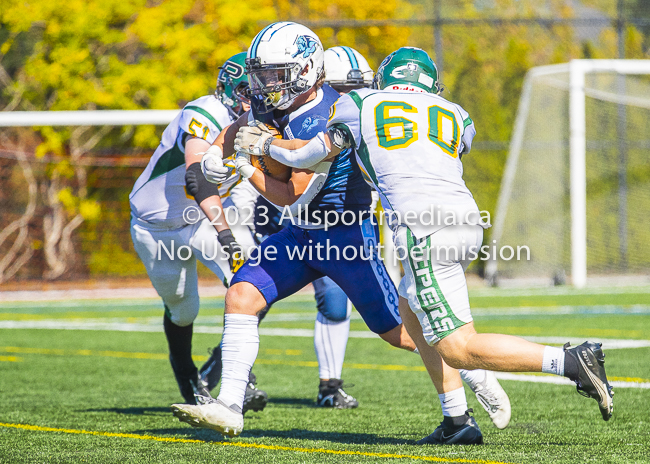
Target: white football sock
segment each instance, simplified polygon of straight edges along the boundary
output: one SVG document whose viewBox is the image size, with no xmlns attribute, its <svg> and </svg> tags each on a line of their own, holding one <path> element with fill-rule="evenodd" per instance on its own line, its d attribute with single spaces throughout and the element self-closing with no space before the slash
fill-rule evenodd
<svg viewBox="0 0 650 464">
<path fill-rule="evenodd" d="M 342 366 L 344 361 L 347 343 L 350 327 L 350 320 L 349 316 L 345 321 L 340 322 L 336 322 L 329 320 L 319 312 L 317 315 L 315 323 L 314 346 L 319 366 L 319 379 L 340 379 L 342 374 Z"/>
<path fill-rule="evenodd" d="M 473 386 L 479 383 L 484 381 L 486 377 L 486 371 L 482 369 L 478 369 L 469 371 L 468 370 L 460 369 L 459 372 L 462 380 L 469 386 L 474 390 Z"/>
<path fill-rule="evenodd" d="M 464 387 L 461 387 L 455 390 L 438 395 L 440 400 L 443 416 L 455 417 L 464 415 L 468 408 Z"/>
<path fill-rule="evenodd" d="M 549 346 L 545 346 L 543 357 L 542 372 L 562 376 L 564 375 L 564 361 L 565 353 L 562 348 L 553 347 Z"/>
<path fill-rule="evenodd" d="M 258 317 L 249 315 L 237 314 L 224 314 L 224 327 L 221 345 L 222 349 L 222 362 L 223 368 L 221 378 L 221 386 L 218 399 L 228 406 L 235 405 L 242 409 L 250 372 L 259 350 Z"/>
</svg>

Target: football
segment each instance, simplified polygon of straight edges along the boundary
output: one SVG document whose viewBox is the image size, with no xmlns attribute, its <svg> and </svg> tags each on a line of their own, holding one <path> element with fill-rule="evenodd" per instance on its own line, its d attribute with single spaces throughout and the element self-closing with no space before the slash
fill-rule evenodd
<svg viewBox="0 0 650 464">
<path fill-rule="evenodd" d="M 281 163 L 268 156 L 264 156 L 250 155 L 251 164 L 255 167 L 258 168 L 268 176 L 273 178 L 282 182 L 287 182 L 291 176 L 292 168 Z M 266 125 L 267 127 L 276 138 L 282 138 L 281 134 L 277 131 L 276 127 Z"/>
<path fill-rule="evenodd" d="M 292 168 L 281 163 L 268 156 L 264 156 L 250 155 L 251 164 L 255 167 L 258 168 L 268 176 L 273 178 L 282 182 L 287 182 L 291 176 Z"/>
</svg>

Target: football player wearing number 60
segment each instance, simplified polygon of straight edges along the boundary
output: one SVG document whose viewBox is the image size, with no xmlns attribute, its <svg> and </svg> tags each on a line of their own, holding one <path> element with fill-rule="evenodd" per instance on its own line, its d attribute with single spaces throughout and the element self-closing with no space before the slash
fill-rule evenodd
<svg viewBox="0 0 650 464">
<path fill-rule="evenodd" d="M 355 50 L 344 46 L 336 46 L 325 51 L 326 78 L 328 83 L 342 95 L 358 89 L 371 87 L 373 73 L 364 57 Z M 471 389 L 492 420 L 495 426 L 501 429 L 505 428 L 509 423 L 511 415 L 511 408 L 508 396 L 499 383 L 493 372 L 480 369 L 472 371 L 459 370 L 462 379 Z M 449 398 L 455 395 L 441 392 L 440 397 L 443 415 L 450 417 L 455 413 L 449 406 Z M 460 399 L 461 406 L 456 410 L 460 410 L 464 417 L 465 411 L 462 405 L 466 403 L 463 390 L 455 393 Z M 376 206 L 378 199 L 378 193 L 373 189 L 373 201 Z M 377 209 L 372 205 L 371 210 Z"/>
<path fill-rule="evenodd" d="M 199 312 L 197 258 L 227 285 L 242 262 L 242 244 L 244 251 L 255 245 L 250 229 L 243 222 L 247 215 L 252 217 L 252 208 L 257 194 L 247 182 L 243 182 L 233 167 L 225 168 L 230 174 L 221 185 L 208 183 L 201 172 L 200 163 L 202 156 L 224 127 L 228 126 L 237 114 L 248 109 L 248 101 L 243 92 L 248 85 L 244 68 L 245 52 L 236 55 L 227 60 L 219 74 L 216 94 L 199 98 L 187 104 L 165 130 L 160 143 L 142 174 L 137 180 L 129 197 L 132 215 L 131 234 L 135 249 L 144 264 L 151 282 L 163 301 L 165 310 L 163 324 L 169 348 L 171 365 L 181 393 L 186 402 L 193 403 L 211 401 L 209 372 L 214 362 L 213 357 L 202 367 L 200 375 L 192 359 L 192 343 L 193 323 Z M 261 410 L 266 405 L 266 393 L 257 389 L 252 375 L 247 386 L 245 409 Z"/>
<path fill-rule="evenodd" d="M 375 75 L 374 90 L 362 89 L 343 96 L 332 107 L 326 133 L 307 141 L 272 140 L 267 154 L 277 160 L 309 158 L 310 163 L 331 158 L 344 149 L 355 147 L 358 165 L 375 186 L 385 207 L 391 210 L 397 251 L 406 273 L 399 288 L 399 307 L 405 326 L 414 340 L 435 384 L 435 364 L 442 358 L 447 365 L 460 369 L 485 369 L 514 372 L 543 372 L 566 377 L 577 383 L 579 393 L 596 400 L 604 420 L 610 420 L 613 409 L 613 392 L 606 377 L 601 343 L 586 342 L 573 348 L 568 343 L 562 348 L 541 345 L 508 335 L 476 333 L 473 325 L 464 271 L 477 254 L 482 242 L 484 225 L 480 220 L 478 207 L 462 178 L 461 156 L 469 152 L 475 131 L 473 122 L 466 111 L 438 95 L 437 71 L 433 62 L 425 51 L 405 46 L 385 58 Z M 452 443 L 460 437 L 471 438 L 473 426 L 443 422 L 431 435 L 422 439 L 420 443 Z"/>
</svg>

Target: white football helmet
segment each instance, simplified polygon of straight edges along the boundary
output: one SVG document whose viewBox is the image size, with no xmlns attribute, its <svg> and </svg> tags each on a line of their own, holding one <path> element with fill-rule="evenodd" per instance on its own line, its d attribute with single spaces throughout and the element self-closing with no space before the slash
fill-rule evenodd
<svg viewBox="0 0 650 464">
<path fill-rule="evenodd" d="M 371 86 L 373 79 L 373 71 L 370 67 L 367 61 L 358 51 L 346 46 L 336 46 L 326 50 L 324 54 L 325 68 L 325 81 L 336 90 L 340 92 L 345 93 L 355 89 Z"/>
<path fill-rule="evenodd" d="M 277 22 L 266 27 L 256 35 L 247 53 L 246 68 L 249 78 L 251 96 L 259 102 L 257 110 L 262 113 L 276 109 L 285 110 L 290 106 L 296 97 L 312 88 L 324 73 L 324 51 L 320 40 L 316 34 L 305 26 L 291 22 Z"/>
</svg>

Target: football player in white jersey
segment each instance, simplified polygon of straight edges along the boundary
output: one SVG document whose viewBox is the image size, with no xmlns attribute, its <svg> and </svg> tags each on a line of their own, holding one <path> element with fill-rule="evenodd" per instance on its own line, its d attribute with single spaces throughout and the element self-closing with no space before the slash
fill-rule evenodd
<svg viewBox="0 0 650 464">
<path fill-rule="evenodd" d="M 201 172 L 200 162 L 203 155 L 224 127 L 228 126 L 237 114 L 249 108 L 242 92 L 247 84 L 244 68 L 245 52 L 231 57 L 223 66 L 219 75 L 217 92 L 188 103 L 164 131 L 161 142 L 144 171 L 137 180 L 129 197 L 132 215 L 131 232 L 135 249 L 145 266 L 152 284 L 163 300 L 165 309 L 164 328 L 170 352 L 170 362 L 182 395 L 187 403 L 211 401 L 207 379 L 212 359 L 201 369 L 204 375 L 200 376 L 191 356 L 193 324 L 199 310 L 197 258 L 227 285 L 249 249 L 255 245 L 250 229 L 242 223 L 247 209 L 252 217 L 252 205 L 258 193 L 231 167 L 223 167 L 229 174 L 224 183 L 217 185 L 207 182 Z M 256 389 L 252 374 L 247 390 L 245 409 L 262 410 L 266 403 L 266 393 Z M 230 226 L 225 218 L 232 218 Z"/>
<path fill-rule="evenodd" d="M 326 82 L 342 95 L 357 89 L 371 87 L 374 73 L 363 56 L 354 49 L 344 46 L 335 46 L 325 51 Z M 502 429 L 508 425 L 511 415 L 511 408 L 509 398 L 499 383 L 493 371 L 486 371 L 481 369 L 470 371 L 462 369 L 460 373 L 462 379 L 476 395 L 477 399 L 486 411 L 497 428 Z M 373 189 L 373 204 L 372 208 L 374 212 L 378 197 L 377 191 Z M 445 398 L 441 398 L 443 411 L 447 413 Z"/>
<path fill-rule="evenodd" d="M 453 392 L 461 379 L 447 374 L 450 366 L 460 369 L 485 369 L 514 372 L 542 372 L 567 377 L 576 383 L 580 393 L 597 401 L 603 420 L 610 420 L 613 410 L 613 391 L 606 377 L 601 343 L 586 342 L 578 346 L 560 348 L 536 344 L 517 337 L 498 334 L 479 334 L 474 330 L 464 272 L 470 262 L 479 256 L 485 226 L 475 201 L 463 181 L 461 157 L 470 151 L 475 131 L 473 122 L 464 109 L 438 95 L 437 69 L 429 56 L 421 49 L 404 47 L 390 54 L 381 64 L 375 77 L 375 90 L 362 89 L 343 96 L 332 107 L 326 133 L 309 141 L 273 140 L 265 153 L 280 161 L 302 159 L 317 162 L 334 156 L 343 149 L 354 147 L 359 165 L 378 191 L 383 204 L 390 210 L 398 255 L 406 273 L 399 286 L 400 310 L 404 323 L 416 344 L 438 391 Z M 420 444 L 465 443 L 479 442 L 474 419 L 468 416 L 465 422 L 444 421 L 431 435 L 420 440 Z M 442 364 L 445 375 L 441 378 L 435 367 Z"/>
</svg>

